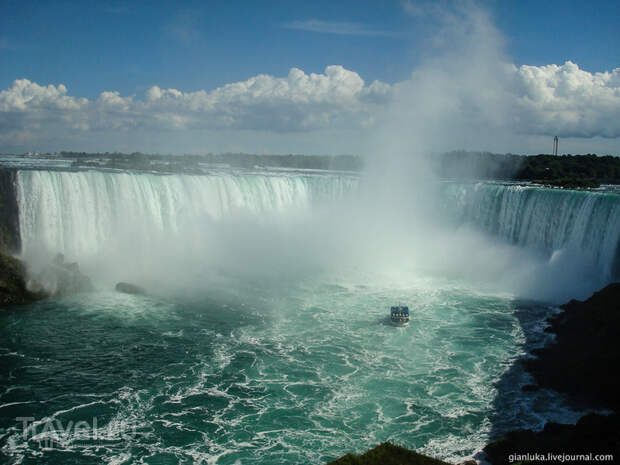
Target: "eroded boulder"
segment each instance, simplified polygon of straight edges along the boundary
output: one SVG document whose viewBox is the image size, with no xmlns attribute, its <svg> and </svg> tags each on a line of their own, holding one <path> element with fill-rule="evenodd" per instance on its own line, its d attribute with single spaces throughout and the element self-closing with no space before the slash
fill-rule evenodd
<svg viewBox="0 0 620 465">
<path fill-rule="evenodd" d="M 130 283 L 124 282 L 120 282 L 116 284 L 115 289 L 118 292 L 134 295 L 145 295 L 146 293 L 145 289 L 137 285 Z"/>
</svg>

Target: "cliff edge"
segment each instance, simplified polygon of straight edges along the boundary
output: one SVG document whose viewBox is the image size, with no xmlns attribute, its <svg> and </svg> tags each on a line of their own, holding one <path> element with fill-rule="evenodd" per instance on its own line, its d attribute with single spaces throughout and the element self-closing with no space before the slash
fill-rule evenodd
<svg viewBox="0 0 620 465">
<path fill-rule="evenodd" d="M 19 214 L 16 191 L 16 171 L 12 169 L 7 169 L 0 167 L 0 252 L 13 253 L 19 253 L 21 247 L 19 229 Z"/>
<path fill-rule="evenodd" d="M 615 411 L 611 415 L 589 414 L 581 418 L 576 425 L 547 423 L 541 432 L 525 430 L 511 432 L 486 446 L 484 450 L 490 463 L 497 465 L 517 462 L 540 463 L 560 462 L 589 463 L 599 460 L 609 461 L 612 455 L 616 460 L 620 457 L 620 419 L 618 394 L 620 390 L 620 378 L 617 373 L 620 362 L 620 283 L 613 283 L 597 292 L 585 301 L 573 300 L 561 307 L 565 311 L 548 319 L 550 325 L 546 330 L 556 334 L 555 340 L 543 348 L 532 352 L 538 358 L 524 361 L 540 387 L 547 388 L 566 394 L 569 400 L 578 408 L 595 408 Z"/>
<path fill-rule="evenodd" d="M 0 307 L 5 307 L 11 305 L 27 304 L 46 297 L 45 292 L 32 292 L 27 289 L 26 280 L 26 268 L 23 262 L 9 255 L 5 254 L 0 251 Z"/>
</svg>

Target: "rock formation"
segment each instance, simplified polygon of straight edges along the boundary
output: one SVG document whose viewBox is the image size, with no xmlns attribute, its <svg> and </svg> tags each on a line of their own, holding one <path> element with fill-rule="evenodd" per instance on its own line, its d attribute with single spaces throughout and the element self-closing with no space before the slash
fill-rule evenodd
<svg viewBox="0 0 620 465">
<path fill-rule="evenodd" d="M 11 305 L 30 303 L 43 298 L 48 295 L 41 290 L 34 292 L 28 289 L 25 277 L 26 275 L 26 268 L 23 262 L 9 255 L 5 254 L 0 251 L 0 307 L 5 307 Z"/>
<path fill-rule="evenodd" d="M 146 293 L 145 289 L 137 285 L 125 282 L 120 282 L 116 284 L 115 289 L 117 292 L 135 295 L 145 295 Z"/>
<path fill-rule="evenodd" d="M 0 168 L 0 251 L 11 254 L 19 253 L 21 247 L 19 229 L 19 213 L 17 202 L 17 198 L 15 190 L 16 182 L 15 178 L 16 174 L 15 170 Z"/>
<path fill-rule="evenodd" d="M 511 432 L 485 447 L 488 461 L 494 465 L 527 461 L 515 455 L 533 454 L 535 458 L 528 463 L 550 463 L 546 454 L 567 454 L 570 463 L 592 463 L 594 459 L 573 459 L 579 455 L 600 455 L 613 454 L 614 458 L 620 457 L 620 420 L 618 394 L 620 390 L 620 379 L 617 375 L 617 370 L 620 365 L 620 282 L 609 285 L 583 302 L 574 300 L 560 307 L 565 311 L 549 319 L 548 331 L 556 334 L 555 340 L 544 348 L 533 351 L 537 358 L 525 361 L 527 367 L 533 374 L 540 387 L 552 389 L 567 395 L 577 408 L 595 408 L 616 410 L 612 415 L 589 414 L 583 417 L 574 425 L 547 423 L 541 432 L 525 430 Z M 545 459 L 536 458 L 535 454 L 545 455 Z"/>
<path fill-rule="evenodd" d="M 77 263 L 65 263 L 63 254 L 57 254 L 50 265 L 46 266 L 32 277 L 28 282 L 28 287 L 31 291 L 38 292 L 46 292 L 53 296 L 59 296 L 82 292 L 89 292 L 95 290 L 89 278 L 81 272 Z"/>
</svg>

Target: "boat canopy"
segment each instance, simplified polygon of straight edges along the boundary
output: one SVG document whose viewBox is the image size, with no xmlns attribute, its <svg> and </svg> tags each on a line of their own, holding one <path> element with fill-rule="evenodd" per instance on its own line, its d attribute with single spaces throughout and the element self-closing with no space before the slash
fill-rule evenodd
<svg viewBox="0 0 620 465">
<path fill-rule="evenodd" d="M 409 314 L 409 310 L 407 306 L 392 306 L 391 309 L 391 313 L 403 313 L 408 315 Z"/>
</svg>

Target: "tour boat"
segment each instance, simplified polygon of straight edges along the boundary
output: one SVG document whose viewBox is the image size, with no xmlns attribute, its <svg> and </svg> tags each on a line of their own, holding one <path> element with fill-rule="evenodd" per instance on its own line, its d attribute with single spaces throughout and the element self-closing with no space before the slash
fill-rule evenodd
<svg viewBox="0 0 620 465">
<path fill-rule="evenodd" d="M 409 324 L 410 315 L 409 314 L 409 308 L 406 306 L 399 305 L 397 306 L 392 306 L 390 315 L 392 323 L 399 326 L 405 326 Z"/>
</svg>

